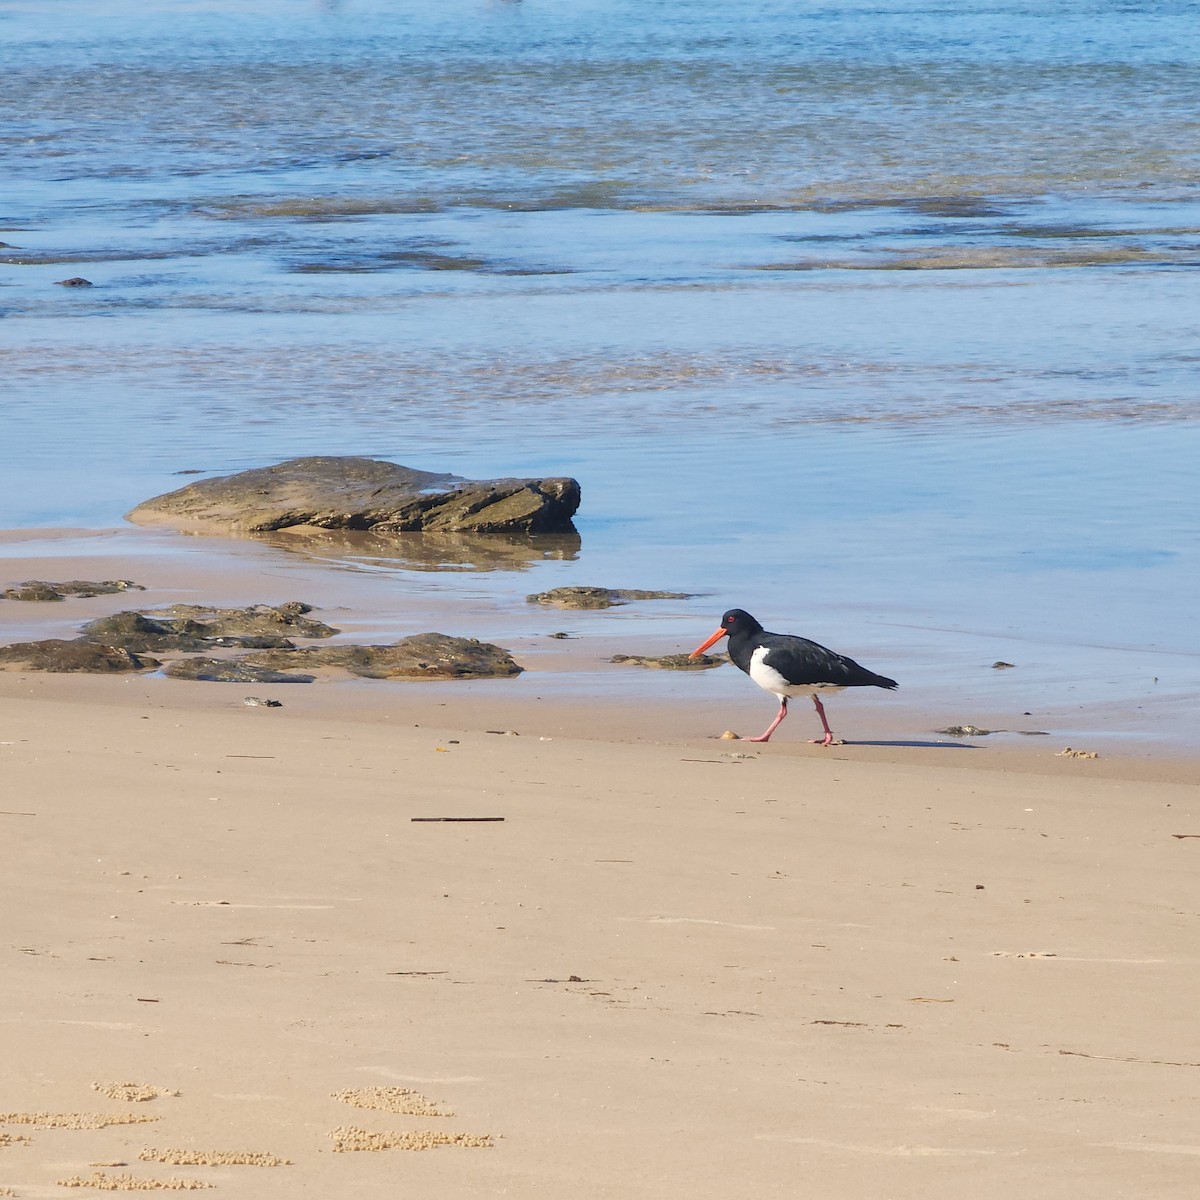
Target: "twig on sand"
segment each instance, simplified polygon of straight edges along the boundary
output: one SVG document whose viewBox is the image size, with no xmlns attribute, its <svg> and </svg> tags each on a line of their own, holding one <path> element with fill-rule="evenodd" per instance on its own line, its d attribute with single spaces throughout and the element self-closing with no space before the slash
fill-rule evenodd
<svg viewBox="0 0 1200 1200">
<path fill-rule="evenodd" d="M 498 816 L 470 817 L 440 816 L 442 817 L 417 817 L 409 818 L 413 822 L 502 822 L 507 818 Z"/>
<path fill-rule="evenodd" d="M 1064 1056 L 1072 1056 L 1111 1061 L 1146 1064 L 1151 1065 L 1164 1065 L 1184 1067 L 1200 1067 L 1200 1062 L 1163 1060 L 1154 1060 L 1131 1056 L 1113 1056 L 1060 1049 L 1058 1053 Z"/>
</svg>

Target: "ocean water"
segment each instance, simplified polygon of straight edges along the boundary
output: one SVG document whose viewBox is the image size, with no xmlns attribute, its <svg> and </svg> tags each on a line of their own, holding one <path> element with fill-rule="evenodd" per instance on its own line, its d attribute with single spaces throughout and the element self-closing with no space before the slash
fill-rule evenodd
<svg viewBox="0 0 1200 1200">
<path fill-rule="evenodd" d="M 697 591 L 683 634 L 736 603 L 774 627 L 813 635 L 909 682 L 970 699 L 967 665 L 999 657 L 1036 668 L 1036 693 L 1050 705 L 1140 708 L 1177 744 L 1200 746 L 1194 714 L 1199 695 L 1200 309 L 1200 2 L 1056 2 L 623 3 L 594 0 L 0 1 L 0 528 L 111 527 L 138 501 L 189 481 L 177 472 L 224 473 L 301 454 L 368 454 L 458 475 L 575 474 L 584 488 L 575 549 L 446 561 L 431 584 L 428 555 L 327 549 L 331 564 L 379 573 L 389 597 L 434 588 L 500 609 L 531 591 L 573 582 Z M 625 612 L 626 629 L 665 638 L 669 621 Z"/>
</svg>

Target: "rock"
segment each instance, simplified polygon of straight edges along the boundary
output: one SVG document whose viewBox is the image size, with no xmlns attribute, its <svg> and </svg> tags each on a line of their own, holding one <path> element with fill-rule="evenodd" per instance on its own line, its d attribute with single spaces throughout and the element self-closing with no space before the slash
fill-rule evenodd
<svg viewBox="0 0 1200 1200">
<path fill-rule="evenodd" d="M 987 736 L 995 732 L 1002 732 L 982 728 L 968 724 L 963 725 L 954 725 L 933 731 L 937 733 L 955 737 L 968 737 Z"/>
<path fill-rule="evenodd" d="M 622 605 L 634 600 L 665 599 L 692 599 L 694 594 L 633 589 L 615 589 L 587 586 L 556 587 L 546 592 L 528 595 L 525 600 L 530 603 L 561 608 L 586 609 L 600 609 Z"/>
<path fill-rule="evenodd" d="M 275 708 L 283 706 L 282 702 L 276 699 L 251 696 L 246 696 L 243 701 L 244 705 L 252 707 L 260 707 Z"/>
<path fill-rule="evenodd" d="M 614 593 L 609 589 L 594 587 L 560 587 L 541 593 L 526 595 L 527 603 L 564 608 L 589 609 L 604 609 L 624 602 L 614 597 Z"/>
<path fill-rule="evenodd" d="M 701 655 L 694 658 L 687 654 L 677 654 L 658 656 L 649 656 L 618 654 L 611 657 L 610 662 L 635 665 L 644 667 L 677 670 L 701 670 L 719 666 L 727 662 L 727 658 Z"/>
<path fill-rule="evenodd" d="M 160 610 L 147 610 L 146 615 L 160 620 L 165 619 L 189 621 L 205 627 L 207 637 L 257 637 L 294 636 L 312 638 L 328 638 L 341 631 L 320 621 L 306 617 L 314 607 L 301 601 L 290 601 L 276 606 L 260 604 L 239 608 L 220 608 L 211 606 L 179 604 Z"/>
<path fill-rule="evenodd" d="M 493 644 L 436 633 L 426 633 L 405 638 L 392 645 L 365 646 L 357 645 L 300 648 L 289 651 L 273 651 L 245 656 L 241 661 L 278 669 L 301 668 L 342 668 L 357 676 L 368 678 L 438 679 L 508 677 L 521 673 L 522 669 L 505 650 Z"/>
<path fill-rule="evenodd" d="M 448 474 L 435 474 L 369 458 L 317 456 L 293 460 L 228 476 L 206 479 L 142 503 L 126 515 L 134 523 L 167 525 L 188 530 L 257 533 L 300 527 L 334 528 L 389 533 L 426 530 L 492 533 L 568 531 L 580 499 L 579 484 L 571 478 L 470 481 Z"/>
<path fill-rule="evenodd" d="M 74 288 L 79 287 L 89 287 L 93 286 L 92 282 L 82 277 L 77 276 L 54 282 L 59 286 L 70 287 Z"/>
<path fill-rule="evenodd" d="M 309 674 L 289 674 L 238 659 L 223 659 L 204 657 L 196 657 L 176 660 L 164 668 L 164 674 L 175 679 L 202 681 L 250 683 L 312 683 L 315 677 Z"/>
<path fill-rule="evenodd" d="M 226 609 L 195 605 L 176 605 L 163 610 L 125 611 L 87 623 L 81 630 L 87 639 L 137 650 L 170 650 L 201 651 L 218 647 L 291 649 L 294 644 L 285 633 L 303 637 L 331 637 L 339 630 L 304 616 L 312 606 L 294 601 L 278 606 L 261 605 Z"/>
<path fill-rule="evenodd" d="M 129 590 L 146 590 L 142 586 L 128 580 L 88 581 L 71 581 L 54 583 L 30 580 L 3 591 L 3 598 L 21 601 L 62 601 L 67 594 L 87 598 L 103 594 L 113 594 Z"/>
<path fill-rule="evenodd" d="M 81 630 L 87 640 L 122 646 L 135 651 L 201 650 L 233 647 L 251 649 L 276 648 L 291 648 L 295 644 L 283 636 L 213 635 L 213 626 L 186 619 L 155 620 L 135 611 L 125 611 L 87 623 Z"/>
<path fill-rule="evenodd" d="M 60 602 L 64 600 L 64 594 L 59 591 L 51 584 L 40 581 L 29 581 L 7 589 L 2 594 L 4 599 L 19 601 L 46 602 Z"/>
<path fill-rule="evenodd" d="M 643 600 L 668 599 L 693 599 L 696 594 L 658 590 L 630 589 L 616 589 L 611 592 L 621 603 Z"/>
<path fill-rule="evenodd" d="M 231 635 L 206 639 L 205 645 L 222 648 L 259 649 L 291 649 L 295 647 L 295 643 L 288 638 L 277 636 L 235 636 Z"/>
<path fill-rule="evenodd" d="M 39 641 L 0 646 L 0 669 L 68 673 L 112 673 L 137 671 L 160 667 L 161 663 L 157 659 L 134 653 L 123 647 L 99 644 L 85 640 L 46 639 Z"/>
<path fill-rule="evenodd" d="M 203 627 L 193 623 L 155 621 L 136 611 L 124 611 L 86 623 L 81 630 L 86 640 L 118 646 L 133 650 L 202 650 L 207 644 L 203 634 Z"/>
<path fill-rule="evenodd" d="M 1001 670 L 1012 669 L 1016 666 L 1013 663 L 1001 660 L 997 660 L 992 665 L 992 669 Z"/>
</svg>

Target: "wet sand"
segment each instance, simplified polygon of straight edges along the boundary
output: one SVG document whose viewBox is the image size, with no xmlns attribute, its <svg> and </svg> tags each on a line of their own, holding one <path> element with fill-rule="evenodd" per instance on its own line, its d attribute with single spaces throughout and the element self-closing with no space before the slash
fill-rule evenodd
<svg viewBox="0 0 1200 1200">
<path fill-rule="evenodd" d="M 653 742 L 536 735 L 535 713 L 508 708 L 516 736 L 459 728 L 453 703 L 421 726 L 308 716 L 293 709 L 191 709 L 109 699 L 84 686 L 76 699 L 3 697 L 7 932 L 1 972 L 4 1118 L 39 1113 L 139 1114 L 155 1122 L 83 1130 L 3 1124 L 31 1141 L 0 1148 L 0 1183 L 29 1196 L 113 1162 L 106 1174 L 209 1181 L 230 1196 L 367 1195 L 433 1187 L 443 1196 L 673 1196 L 794 1195 L 798 1185 L 843 1197 L 1039 1194 L 1191 1195 L 1195 1171 L 1193 1005 L 1200 969 L 1193 943 L 1195 858 L 1200 831 L 1194 786 L 1095 777 L 1096 762 L 1072 761 L 1054 774 L 924 762 L 864 761 L 858 748 L 744 747 L 696 738 Z M 332 1134 L 347 1127 L 379 1134 L 465 1134 L 490 1143 L 336 1154 Z M 451 1116 L 413 1116 L 347 1107 L 333 1092 L 380 1087 L 412 1089 Z M 137 1159 L 144 1147 L 289 1158 L 289 1166 L 166 1166 Z M 104 1081 L 148 1085 L 180 1094 L 129 1104 L 92 1090 Z"/>
<path fill-rule="evenodd" d="M 526 595 L 560 583 L 677 588 L 668 562 L 588 576 L 578 567 L 549 579 L 537 570 L 541 555 L 560 548 L 447 544 L 388 553 L 374 542 L 286 537 L 269 542 L 188 536 L 127 528 L 108 530 L 0 530 L 0 589 L 24 580 L 131 579 L 147 590 L 45 603 L 0 601 L 0 642 L 76 637 L 84 622 L 129 608 L 158 608 L 181 602 L 236 606 L 302 600 L 315 606 L 314 616 L 342 630 L 340 641 L 382 643 L 431 630 L 498 643 L 526 669 L 516 680 L 437 684 L 434 691 L 386 682 L 329 678 L 313 687 L 250 685 L 248 690 L 287 700 L 290 711 L 388 721 L 452 706 L 456 720 L 482 729 L 502 724 L 514 704 L 524 709 L 540 735 L 635 740 L 761 733 L 774 714 L 775 703 L 730 666 L 693 673 L 612 664 L 613 655 L 670 655 L 688 652 L 713 630 L 723 608 L 750 603 L 744 591 L 635 603 L 599 611 L 571 611 L 526 603 Z M 867 758 L 882 761 L 934 748 L 938 757 L 1054 767 L 1054 757 L 1067 746 L 1101 755 L 1095 772 L 1195 778 L 1190 766 L 1199 757 L 1188 656 L 1101 646 L 1052 646 L 1049 633 L 1018 641 L 1002 632 L 939 629 L 933 612 L 906 612 L 890 624 L 866 607 L 859 622 L 852 607 L 833 616 L 837 630 L 788 623 L 784 628 L 818 638 L 902 683 L 897 694 L 864 688 L 835 698 L 829 708 L 833 729 Z M 103 694 L 144 698 L 145 702 L 223 709 L 240 706 L 246 690 L 238 685 L 188 684 L 152 676 L 124 679 Z M 804 752 L 804 741 L 820 730 L 810 706 L 800 703 L 771 743 L 772 753 Z M 90 683 L 28 674 L 28 691 L 0 670 L 0 693 L 57 695 Z M 957 739 L 936 732 L 965 724 L 994 732 L 985 738 Z M 1016 658 L 1016 670 L 995 670 L 992 663 Z M 773 606 L 756 614 L 777 620 Z M 803 592 L 792 605 L 808 608 Z"/>
<path fill-rule="evenodd" d="M 59 1195 L 61 1180 L 158 1187 L 209 1184 L 227 1196 L 398 1195 L 564 1197 L 959 1197 L 1191 1196 L 1199 1147 L 1194 1127 L 1195 870 L 1200 831 L 1194 763 L 1145 753 L 1072 760 L 1027 739 L 966 744 L 927 733 L 933 716 L 905 695 L 836 699 L 830 716 L 852 744 L 825 750 L 802 742 L 814 732 L 801 705 L 768 747 L 717 739 L 726 726 L 756 733 L 772 707 L 750 684 L 735 699 L 653 671 L 637 696 L 593 646 L 557 642 L 535 653 L 562 614 L 530 614 L 531 670 L 517 681 L 414 685 L 342 680 L 292 687 L 0 673 L 4 935 L 0 946 L 0 1184 L 21 1196 Z M 205 601 L 294 598 L 271 590 L 210 550 L 203 553 Z M 128 595 L 42 606 L 0 603 L 8 636 L 27 608 L 63 625 L 129 605 Z M 34 573 L 6 562 L 5 577 L 94 578 L 104 556 Z M 184 570 L 136 597 L 137 605 L 197 598 Z M 278 696 L 283 708 L 246 707 L 245 694 Z M 345 629 L 367 629 L 372 618 L 347 606 Z"/>
</svg>

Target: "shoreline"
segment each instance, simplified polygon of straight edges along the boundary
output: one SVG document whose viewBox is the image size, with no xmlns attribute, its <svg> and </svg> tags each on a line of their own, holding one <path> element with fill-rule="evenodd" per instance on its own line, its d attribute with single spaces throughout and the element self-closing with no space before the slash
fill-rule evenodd
<svg viewBox="0 0 1200 1200">
<path fill-rule="evenodd" d="M 0 696 L 95 699 L 184 711 L 219 711 L 241 706 L 246 694 L 282 700 L 290 717 L 444 724 L 448 729 L 525 728 L 535 735 L 623 742 L 706 741 L 732 729 L 745 737 L 768 724 L 775 702 L 728 665 L 695 673 L 610 664 L 614 653 L 667 654 L 690 650 L 715 622 L 716 597 L 646 602 L 594 612 L 528 606 L 514 587 L 533 588 L 519 572 L 408 571 L 287 549 L 259 540 L 200 537 L 131 529 L 0 531 L 0 587 L 28 579 L 132 579 L 149 589 L 52 603 L 0 600 L 0 642 L 76 636 L 83 622 L 129 608 L 159 608 L 175 603 L 249 604 L 304 600 L 342 631 L 336 641 L 384 642 L 429 629 L 496 642 L 509 650 L 526 670 L 513 680 L 421 682 L 357 680 L 332 672 L 307 685 L 191 683 L 155 675 L 89 676 L 0 671 Z M 1028 771 L 1089 770 L 1094 777 L 1184 778 L 1200 765 L 1200 749 L 1178 735 L 1189 727 L 1180 705 L 1075 704 L 1020 671 L 987 671 L 977 659 L 954 681 L 954 664 L 942 663 L 924 680 L 929 663 L 884 660 L 856 648 L 850 652 L 900 678 L 901 690 L 889 696 L 866 688 L 841 694 L 829 704 L 831 724 L 847 745 L 830 749 L 868 761 L 949 762 Z M 769 745 L 742 749 L 793 758 L 832 752 L 805 743 L 817 731 L 810 706 L 797 703 Z M 995 731 L 988 737 L 956 738 L 937 732 L 951 725 L 974 725 Z M 1068 747 L 1100 756 L 1065 763 L 1060 753 Z M 878 627 L 864 627 L 864 640 L 879 637 Z M 977 681 L 977 697 L 967 700 L 971 677 Z M 566 641 L 550 637 L 553 630 L 571 631 Z"/>
<path fill-rule="evenodd" d="M 559 740 L 615 747 L 665 746 L 719 759 L 732 757 L 802 766 L 824 762 L 1033 776 L 1083 783 L 1089 780 L 1192 784 L 1200 774 L 1200 760 L 1183 752 L 1165 753 L 1152 749 L 1096 752 L 1099 757 L 1065 755 L 1061 738 L 1020 739 L 995 733 L 988 738 L 956 738 L 919 730 L 899 735 L 883 704 L 851 711 L 843 704 L 833 725 L 847 734 L 841 743 L 826 748 L 807 741 L 819 728 L 813 714 L 798 704 L 768 745 L 743 740 L 771 716 L 752 696 L 737 706 L 705 699 L 666 712 L 655 697 L 610 699 L 580 693 L 558 694 L 525 676 L 525 690 L 515 695 L 513 680 L 407 683 L 400 681 L 325 679 L 309 685 L 221 684 L 147 677 L 123 678 L 0 671 L 0 700 L 14 703 L 93 706 L 176 715 L 179 719 L 266 712 L 265 719 L 306 726 L 335 723 L 401 732 L 418 728 L 444 740 L 461 734 L 517 737 L 544 742 Z M 245 704 L 247 696 L 279 700 L 281 708 L 261 709 Z M 742 739 L 723 739 L 723 730 L 740 730 Z"/>
</svg>

